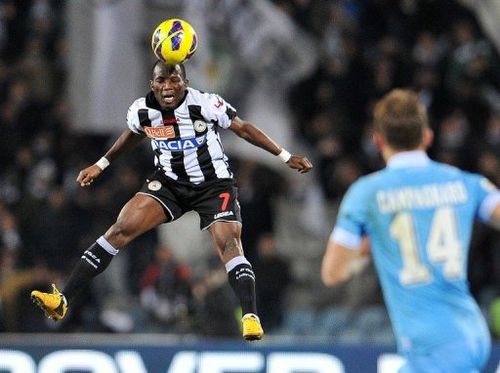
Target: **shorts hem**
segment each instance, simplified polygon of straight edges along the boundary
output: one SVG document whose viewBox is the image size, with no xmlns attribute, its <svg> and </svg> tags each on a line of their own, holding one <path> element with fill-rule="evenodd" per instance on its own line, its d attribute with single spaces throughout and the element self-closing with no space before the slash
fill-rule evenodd
<svg viewBox="0 0 500 373">
<path fill-rule="evenodd" d="M 140 191 L 135 194 L 140 194 L 149 196 L 151 197 L 160 203 L 164 209 L 168 212 L 171 218 L 170 222 L 174 220 L 174 217 L 171 211 L 161 200 L 161 199 L 156 196 L 152 194 Z"/>
<path fill-rule="evenodd" d="M 232 220 L 218 219 L 213 221 L 204 227 L 200 229 L 203 231 L 206 230 L 212 225 L 217 222 L 234 223 L 236 223 L 242 225 L 242 222 L 241 222 L 237 220 Z"/>
</svg>

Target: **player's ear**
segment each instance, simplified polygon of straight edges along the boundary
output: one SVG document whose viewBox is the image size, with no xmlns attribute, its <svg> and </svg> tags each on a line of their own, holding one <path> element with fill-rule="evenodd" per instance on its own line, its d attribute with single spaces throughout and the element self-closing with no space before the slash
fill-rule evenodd
<svg viewBox="0 0 500 373">
<path fill-rule="evenodd" d="M 150 80 L 150 89 L 153 90 L 153 80 Z"/>
<path fill-rule="evenodd" d="M 375 130 L 373 130 L 372 135 L 372 140 L 375 145 L 379 151 L 381 151 L 385 142 L 383 137 L 380 133 Z"/>
<path fill-rule="evenodd" d="M 422 143 L 424 147 L 424 149 L 428 149 L 432 144 L 434 137 L 434 132 L 429 128 L 425 128 L 424 131 L 423 135 L 423 139 Z"/>
</svg>

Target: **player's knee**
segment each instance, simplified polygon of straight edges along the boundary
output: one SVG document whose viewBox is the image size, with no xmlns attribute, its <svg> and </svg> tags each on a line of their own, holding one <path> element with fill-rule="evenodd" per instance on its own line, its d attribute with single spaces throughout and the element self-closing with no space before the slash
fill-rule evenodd
<svg viewBox="0 0 500 373">
<path fill-rule="evenodd" d="M 213 237 L 216 244 L 216 247 L 224 261 L 236 256 L 243 255 L 243 249 L 242 251 L 240 236 L 241 238 L 241 229 L 239 225 L 235 224 L 230 224 L 223 222 L 219 222 L 214 225 L 210 231 Z"/>
<path fill-rule="evenodd" d="M 112 225 L 105 235 L 106 239 L 110 242 L 111 245 L 116 248 L 120 248 L 124 246 L 131 241 L 134 237 L 134 229 L 129 225 L 122 221 L 118 220 L 115 224 Z"/>
<path fill-rule="evenodd" d="M 217 222 L 214 224 L 215 232 L 216 236 L 217 236 L 225 240 L 228 240 L 234 238 L 239 239 L 241 236 L 241 225 L 235 223 L 221 222 Z"/>
</svg>

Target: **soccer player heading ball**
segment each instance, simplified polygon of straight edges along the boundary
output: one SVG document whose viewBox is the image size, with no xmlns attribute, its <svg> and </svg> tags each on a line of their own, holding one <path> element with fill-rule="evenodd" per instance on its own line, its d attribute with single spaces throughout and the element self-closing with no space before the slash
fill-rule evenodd
<svg viewBox="0 0 500 373">
<path fill-rule="evenodd" d="M 242 324 L 242 335 L 247 340 L 260 340 L 264 333 L 257 315 L 255 296 L 255 277 L 251 265 L 244 256 L 241 240 L 241 219 L 236 186 L 219 135 L 220 130 L 229 129 L 240 137 L 280 158 L 290 168 L 304 174 L 312 169 L 312 164 L 306 157 L 289 153 L 253 124 L 240 118 L 234 108 L 217 94 L 204 93 L 189 86 L 184 66 L 179 64 L 172 65 L 157 61 L 153 67 L 149 93 L 133 102 L 128 111 L 127 118 L 128 127 L 100 160 L 80 172 L 76 180 L 83 188 L 91 185 L 107 167 L 123 153 L 147 138 L 151 141 L 156 170 L 145 182 L 141 190 L 126 203 L 119 214 L 116 222 L 84 252 L 60 293 L 54 284 L 51 294 L 33 290 L 32 298 L 52 320 L 59 320 L 65 317 L 68 305 L 89 282 L 106 268 L 119 250 L 139 235 L 162 224 L 178 219 L 187 211 L 194 210 L 200 215 L 200 229 L 208 231 L 221 260 L 226 267 L 229 283 L 240 301 L 243 313 Z"/>
</svg>

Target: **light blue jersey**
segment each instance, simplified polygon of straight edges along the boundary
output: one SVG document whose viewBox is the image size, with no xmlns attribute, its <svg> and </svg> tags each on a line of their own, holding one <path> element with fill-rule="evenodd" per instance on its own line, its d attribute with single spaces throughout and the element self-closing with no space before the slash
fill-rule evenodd
<svg viewBox="0 0 500 373">
<path fill-rule="evenodd" d="M 489 332 L 485 321 L 477 304 L 470 294 L 466 277 L 469 246 L 473 223 L 476 217 L 486 220 L 490 217 L 494 206 L 500 199 L 500 192 L 482 176 L 462 171 L 454 167 L 432 161 L 421 151 L 400 152 L 390 159 L 385 169 L 361 178 L 350 187 L 342 202 L 336 225 L 330 238 L 348 248 L 358 248 L 363 235 L 368 235 L 371 245 L 371 252 L 381 283 L 400 352 L 407 354 L 425 354 L 438 347 L 453 341 L 479 341 L 489 350 Z"/>
</svg>

